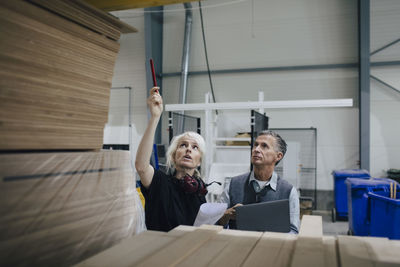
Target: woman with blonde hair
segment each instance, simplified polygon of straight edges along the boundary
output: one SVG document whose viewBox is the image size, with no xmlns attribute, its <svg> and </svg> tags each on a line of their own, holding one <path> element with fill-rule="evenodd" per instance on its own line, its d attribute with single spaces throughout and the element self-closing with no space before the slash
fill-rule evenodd
<svg viewBox="0 0 400 267">
<path fill-rule="evenodd" d="M 198 134 L 194 132 L 186 132 L 178 136 L 174 137 L 167 151 L 167 173 L 154 169 L 150 164 L 150 159 L 152 151 L 155 132 L 158 123 L 163 110 L 163 102 L 158 87 L 152 87 L 147 103 L 151 117 L 137 151 L 135 165 L 141 181 L 141 189 L 145 199 L 145 217 L 147 230 L 168 231 L 179 225 L 193 225 L 195 219 L 201 204 L 206 203 L 205 194 L 207 193 L 206 186 L 200 176 L 198 169 L 205 151 L 205 143 L 203 138 Z"/>
</svg>

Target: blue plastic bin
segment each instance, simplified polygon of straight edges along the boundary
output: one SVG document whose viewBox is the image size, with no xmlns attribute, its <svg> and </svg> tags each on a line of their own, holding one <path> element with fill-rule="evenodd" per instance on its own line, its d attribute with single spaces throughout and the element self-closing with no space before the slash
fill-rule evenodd
<svg viewBox="0 0 400 267">
<path fill-rule="evenodd" d="M 348 178 L 362 178 L 367 179 L 371 176 L 367 170 L 359 169 L 349 169 L 347 170 L 337 170 L 332 172 L 334 179 L 334 186 L 335 208 L 335 217 L 343 219 L 347 219 L 348 215 L 347 187 L 344 181 Z M 333 222 L 335 220 L 332 218 Z"/>
<path fill-rule="evenodd" d="M 390 192 L 390 183 L 396 183 L 395 181 L 390 179 L 384 178 L 372 178 L 368 179 L 352 178 L 347 178 L 345 182 L 347 186 L 348 204 L 348 210 L 349 230 L 353 235 L 362 236 L 368 236 L 370 233 L 370 210 L 368 198 L 368 192 Z"/>
<path fill-rule="evenodd" d="M 397 189 L 396 199 L 390 199 L 390 192 L 370 192 L 368 193 L 370 200 L 371 209 L 370 230 L 370 235 L 378 237 L 387 237 L 390 239 L 400 239 L 400 186 L 397 184 Z"/>
</svg>

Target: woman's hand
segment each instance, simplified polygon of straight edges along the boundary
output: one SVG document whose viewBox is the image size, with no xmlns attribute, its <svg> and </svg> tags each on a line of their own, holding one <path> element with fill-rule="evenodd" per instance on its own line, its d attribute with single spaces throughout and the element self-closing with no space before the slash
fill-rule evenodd
<svg viewBox="0 0 400 267">
<path fill-rule="evenodd" d="M 243 204 L 239 203 L 234 206 L 226 210 L 224 214 L 219 221 L 218 221 L 220 225 L 224 225 L 228 224 L 229 220 L 236 220 L 236 212 L 235 208 L 242 205 Z"/>
<path fill-rule="evenodd" d="M 147 104 L 149 109 L 152 116 L 156 118 L 160 117 L 163 111 L 163 101 L 161 96 L 159 93 L 159 87 L 153 87 L 150 91 L 150 95 L 147 100 Z"/>
</svg>

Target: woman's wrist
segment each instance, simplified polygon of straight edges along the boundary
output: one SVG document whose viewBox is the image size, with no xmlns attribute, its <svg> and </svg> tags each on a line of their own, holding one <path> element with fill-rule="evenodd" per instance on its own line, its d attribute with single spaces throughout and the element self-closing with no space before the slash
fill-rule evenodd
<svg viewBox="0 0 400 267">
<path fill-rule="evenodd" d="M 149 123 L 153 123 L 158 124 L 159 121 L 161 116 L 159 115 L 155 115 L 151 114 L 150 120 Z"/>
</svg>

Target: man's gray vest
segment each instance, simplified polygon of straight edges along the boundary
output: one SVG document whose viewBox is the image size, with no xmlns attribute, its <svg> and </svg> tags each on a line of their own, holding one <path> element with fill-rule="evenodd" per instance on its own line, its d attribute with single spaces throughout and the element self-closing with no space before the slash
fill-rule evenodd
<svg viewBox="0 0 400 267">
<path fill-rule="evenodd" d="M 229 208 L 241 202 L 243 205 L 248 204 L 263 202 L 272 201 L 276 200 L 289 199 L 290 193 L 293 186 L 285 180 L 281 179 L 278 174 L 276 192 L 269 185 L 263 188 L 260 192 L 256 194 L 251 184 L 249 184 L 250 173 L 246 173 L 232 178 L 230 183 L 229 194 L 230 203 L 229 204 Z M 229 225 L 231 229 L 235 229 L 236 225 L 235 221 L 230 221 Z"/>
</svg>

